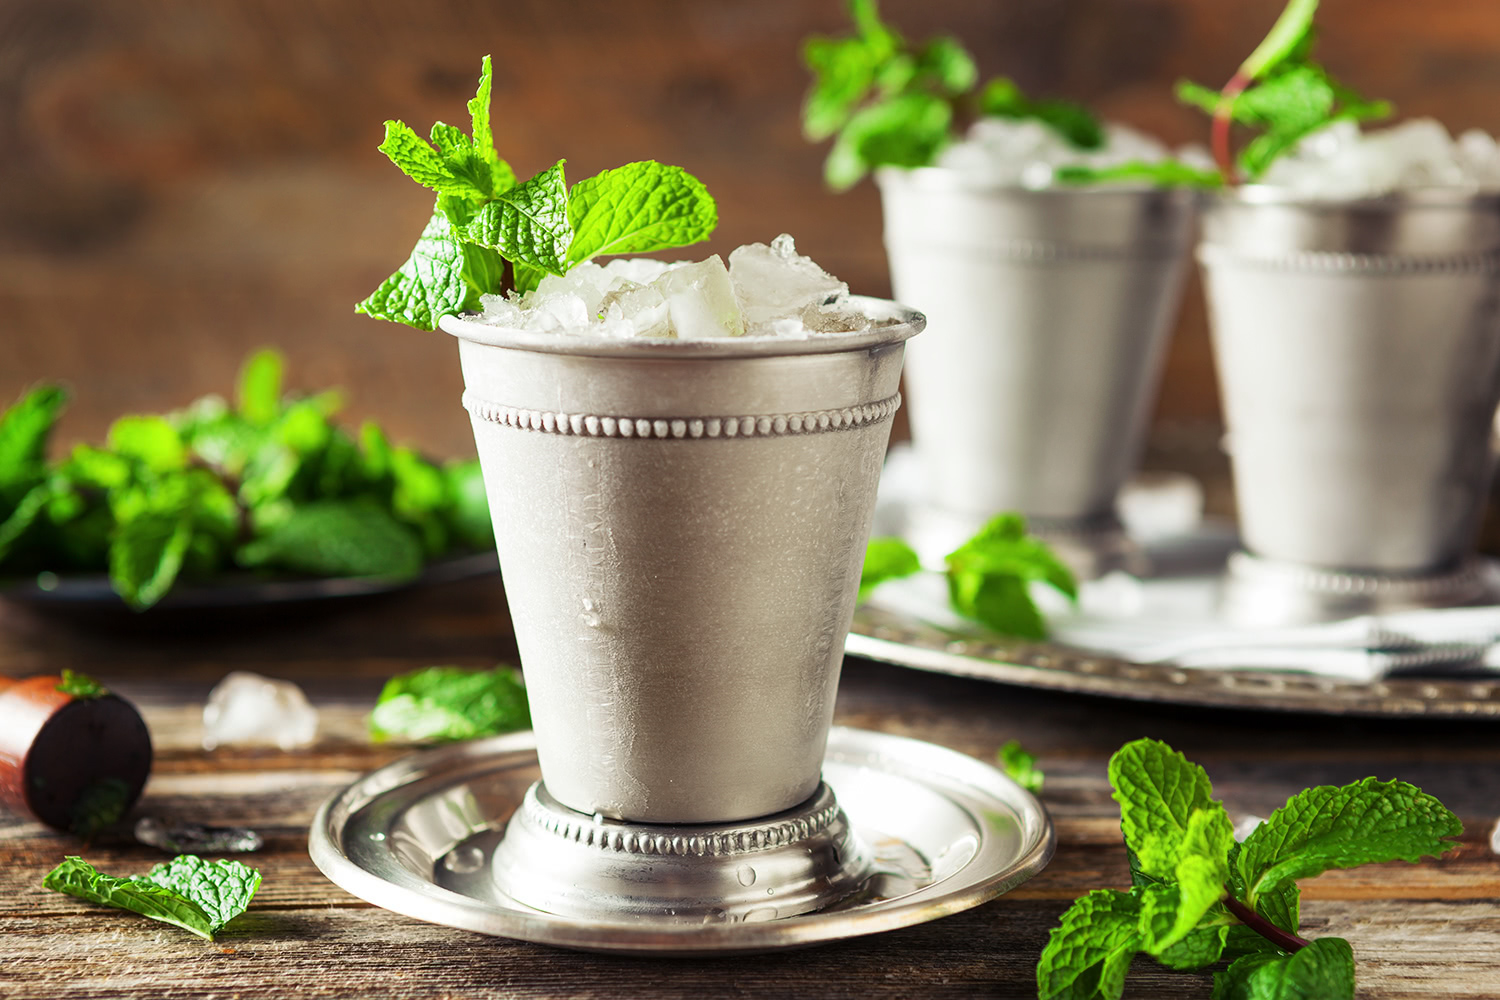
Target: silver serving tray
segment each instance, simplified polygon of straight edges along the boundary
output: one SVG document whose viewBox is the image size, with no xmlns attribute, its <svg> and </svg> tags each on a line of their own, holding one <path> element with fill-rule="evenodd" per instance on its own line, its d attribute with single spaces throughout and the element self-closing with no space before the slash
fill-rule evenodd
<svg viewBox="0 0 1500 1000">
<path fill-rule="evenodd" d="M 1239 709 L 1337 715 L 1500 719 L 1500 677 L 1392 677 L 1372 682 L 1357 682 L 1277 670 L 1192 669 L 1166 664 L 1143 664 L 1093 654 L 1055 644 L 958 636 L 899 609 L 865 604 L 858 609 L 845 647 L 848 654 L 917 669 L 1022 686 L 1132 700 Z"/>
<path fill-rule="evenodd" d="M 1028 880 L 1048 863 L 1056 846 L 1053 825 L 1038 801 L 995 768 L 956 751 L 908 738 L 835 726 L 831 733 L 823 772 L 855 830 L 876 855 L 879 871 L 861 891 L 827 911 L 759 922 L 689 924 L 646 918 L 604 922 L 556 916 L 526 907 L 500 893 L 490 876 L 489 859 L 507 821 L 539 774 L 534 735 L 527 731 L 413 754 L 362 778 L 324 803 L 312 824 L 309 847 L 312 860 L 335 884 L 376 905 L 436 924 L 578 950 L 675 956 L 756 952 L 809 945 L 918 924 L 981 904 Z"/>
</svg>

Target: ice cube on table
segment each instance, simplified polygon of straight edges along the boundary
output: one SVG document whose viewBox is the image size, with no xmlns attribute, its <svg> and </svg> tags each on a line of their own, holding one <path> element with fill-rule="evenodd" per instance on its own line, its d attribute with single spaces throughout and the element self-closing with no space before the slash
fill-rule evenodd
<svg viewBox="0 0 1500 1000">
<path fill-rule="evenodd" d="M 673 332 L 678 339 L 705 339 L 732 336 L 742 336 L 745 332 L 745 324 L 728 271 L 719 255 L 714 255 L 703 261 L 681 265 L 665 272 L 649 286 L 659 292 L 666 304 Z"/>
<path fill-rule="evenodd" d="M 203 745 L 206 750 L 229 744 L 275 745 L 284 751 L 312 744 L 316 734 L 318 716 L 301 689 L 292 682 L 268 678 L 248 671 L 233 671 L 213 688 L 203 711 Z"/>
<path fill-rule="evenodd" d="M 848 295 L 847 284 L 828 274 L 808 257 L 797 254 L 792 236 L 782 233 L 769 245 L 757 243 L 740 246 L 729 255 L 729 273 L 746 324 L 753 328 L 798 315 L 807 307 L 825 304 Z"/>
</svg>

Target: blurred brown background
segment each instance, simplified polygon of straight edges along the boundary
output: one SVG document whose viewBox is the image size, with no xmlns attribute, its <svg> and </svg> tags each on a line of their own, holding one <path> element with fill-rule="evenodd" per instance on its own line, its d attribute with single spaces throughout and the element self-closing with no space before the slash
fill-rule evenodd
<svg viewBox="0 0 1500 1000">
<path fill-rule="evenodd" d="M 710 253 L 791 231 L 801 248 L 863 293 L 888 294 L 876 194 L 869 184 L 839 197 L 820 187 L 822 153 L 799 136 L 799 105 L 807 80 L 797 54 L 802 37 L 845 30 L 841 0 L 95 0 L 0 0 L 0 402 L 42 377 L 66 379 L 76 396 L 62 439 L 96 438 L 119 412 L 170 408 L 206 391 L 227 391 L 242 356 L 257 345 L 276 344 L 288 353 L 293 386 L 343 385 L 354 417 L 379 416 L 395 435 L 440 455 L 472 452 L 451 340 L 356 316 L 351 307 L 402 261 L 429 213 L 432 199 L 377 153 L 384 118 L 402 117 L 424 134 L 435 118 L 462 124 L 483 53 L 494 53 L 496 144 L 523 177 L 563 155 L 575 180 L 628 160 L 653 157 L 692 169 L 718 198 L 722 222 Z M 1174 143 L 1203 139 L 1203 120 L 1173 102 L 1169 85 L 1180 76 L 1220 84 L 1272 23 L 1283 0 L 884 0 L 885 14 L 913 40 L 948 31 L 968 43 L 985 74 L 1007 73 L 1036 94 L 1068 96 Z M 1336 74 L 1373 95 L 1394 99 L 1402 116 L 1437 115 L 1452 128 L 1500 128 L 1500 4 L 1493 0 L 1325 0 L 1321 54 Z M 1214 423 L 1219 415 L 1197 284 L 1184 303 L 1158 413 L 1158 438 Z"/>
</svg>

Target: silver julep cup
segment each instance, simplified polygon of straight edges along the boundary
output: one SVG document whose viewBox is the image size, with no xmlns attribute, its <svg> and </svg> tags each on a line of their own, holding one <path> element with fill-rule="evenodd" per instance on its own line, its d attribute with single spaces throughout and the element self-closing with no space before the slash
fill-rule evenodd
<svg viewBox="0 0 1500 1000">
<path fill-rule="evenodd" d="M 1135 188 L 1025 189 L 979 184 L 950 169 L 880 170 L 887 251 L 896 298 L 918 304 L 929 318 L 930 330 L 909 352 L 905 374 L 914 451 L 925 474 L 929 507 L 974 526 L 1000 511 L 1014 511 L 1067 532 L 1113 520 L 1116 495 L 1138 461 L 1180 292 L 1197 199 L 1191 191 Z"/>
<path fill-rule="evenodd" d="M 841 663 L 898 389 L 905 340 L 923 327 L 922 315 L 876 300 L 853 300 L 879 322 L 863 335 L 774 340 L 633 341 L 519 333 L 451 316 L 441 326 L 458 337 L 469 410 L 487 487 L 504 582 L 527 684 L 545 789 L 561 805 L 585 814 L 652 824 L 724 823 L 777 813 L 807 801 L 817 790 Z"/>
<path fill-rule="evenodd" d="M 1218 196 L 1206 211 L 1199 254 L 1205 280 L 1243 543 L 1254 558 L 1317 570 L 1397 578 L 1456 571 L 1472 546 L 1492 469 L 1492 424 L 1500 394 L 1500 197 L 1433 190 L 1354 202 L 1306 202 L 1269 188 L 1248 187 Z"/>
</svg>

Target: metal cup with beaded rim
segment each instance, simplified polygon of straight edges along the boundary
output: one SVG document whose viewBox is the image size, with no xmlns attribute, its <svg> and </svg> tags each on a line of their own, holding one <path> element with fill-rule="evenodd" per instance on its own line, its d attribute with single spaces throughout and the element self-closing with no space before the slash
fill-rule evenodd
<svg viewBox="0 0 1500 1000">
<path fill-rule="evenodd" d="M 1243 544 L 1251 556 L 1231 565 L 1230 608 L 1238 619 L 1284 622 L 1346 616 L 1363 611 L 1462 603 L 1483 596 L 1483 578 L 1468 565 L 1493 465 L 1492 427 L 1500 394 L 1500 196 L 1429 188 L 1373 199 L 1336 202 L 1308 200 L 1272 188 L 1249 186 L 1217 196 L 1206 210 L 1199 256 L 1205 281 Z"/>
<path fill-rule="evenodd" d="M 1031 190 L 973 179 L 958 170 L 932 168 L 878 170 L 886 246 L 895 296 L 925 309 L 931 329 L 910 351 L 905 374 L 914 451 L 927 489 L 912 535 L 932 540 L 923 553 L 937 560 L 1002 510 L 1022 513 L 1081 575 L 1093 576 L 1137 562 L 1114 513 L 1117 494 L 1139 459 L 1187 264 L 1197 196 L 1192 190 L 1121 186 Z"/>
<path fill-rule="evenodd" d="M 578 332 L 538 335 L 448 316 L 441 327 L 459 338 L 465 393 L 486 484 L 506 592 L 530 699 L 543 782 L 551 799 L 576 812 L 635 823 L 722 824 L 780 813 L 807 802 L 817 790 L 839 674 L 898 390 L 905 341 L 924 326 L 922 314 L 879 300 L 854 297 L 851 302 L 873 320 L 865 332 L 800 338 L 730 338 L 688 341 L 605 338 Z"/>
</svg>

